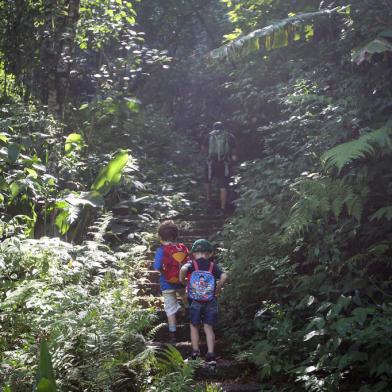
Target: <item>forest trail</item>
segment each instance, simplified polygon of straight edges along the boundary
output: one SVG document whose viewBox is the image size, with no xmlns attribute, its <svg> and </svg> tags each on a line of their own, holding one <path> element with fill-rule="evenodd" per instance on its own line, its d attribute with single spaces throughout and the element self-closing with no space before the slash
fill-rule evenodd
<svg viewBox="0 0 392 392">
<path fill-rule="evenodd" d="M 261 385 L 254 381 L 254 370 L 249 363 L 234 359 L 230 354 L 230 343 L 225 340 L 218 328 L 216 332 L 216 345 L 217 363 L 216 368 L 212 369 L 203 362 L 196 370 L 195 375 L 196 384 L 212 383 L 222 391 L 232 392 L 249 391 L 261 391 Z M 155 335 L 154 346 L 163 347 L 169 343 L 169 336 L 163 304 L 159 282 L 159 272 L 152 270 L 152 261 L 153 255 L 151 252 L 146 262 L 145 267 L 140 273 L 138 284 L 140 298 L 143 305 L 148 306 L 154 305 L 158 308 L 159 321 L 164 323 Z M 225 218 L 210 214 L 201 214 L 197 215 L 190 215 L 183 219 L 177 218 L 176 222 L 180 229 L 179 240 L 190 248 L 195 239 L 207 238 L 215 244 L 218 240 L 219 232 L 224 224 Z M 174 345 L 185 359 L 190 357 L 192 350 L 190 340 L 189 323 L 185 315 L 179 315 L 177 325 L 177 341 Z M 205 334 L 201 331 L 201 356 L 205 355 L 206 351 Z"/>
</svg>

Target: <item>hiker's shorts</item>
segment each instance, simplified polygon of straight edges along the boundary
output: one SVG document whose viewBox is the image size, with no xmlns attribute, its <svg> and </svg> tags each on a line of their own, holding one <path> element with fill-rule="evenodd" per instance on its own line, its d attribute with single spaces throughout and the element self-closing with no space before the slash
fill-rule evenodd
<svg viewBox="0 0 392 392">
<path fill-rule="evenodd" d="M 193 300 L 190 305 L 190 324 L 195 325 L 206 324 L 214 326 L 217 322 L 218 310 L 218 306 L 216 298 L 211 301 L 203 303 Z"/>
<path fill-rule="evenodd" d="M 177 290 L 172 289 L 170 290 L 163 290 L 162 293 L 164 300 L 164 309 L 168 317 L 169 316 L 174 315 L 181 307 L 177 299 L 177 293 L 183 300 L 183 302 L 187 301 L 185 291 L 185 289 Z"/>
<path fill-rule="evenodd" d="M 205 182 L 209 183 L 210 182 L 215 181 L 219 188 L 226 189 L 228 188 L 231 174 L 231 167 L 230 163 L 222 161 L 213 160 L 210 164 L 206 163 L 205 168 L 204 176 Z"/>
</svg>

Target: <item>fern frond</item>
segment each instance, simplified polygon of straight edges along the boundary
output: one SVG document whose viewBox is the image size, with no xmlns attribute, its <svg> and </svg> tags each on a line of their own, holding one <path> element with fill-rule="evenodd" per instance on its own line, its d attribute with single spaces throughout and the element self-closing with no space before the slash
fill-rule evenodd
<svg viewBox="0 0 392 392">
<path fill-rule="evenodd" d="M 300 39 L 304 36 L 308 36 L 310 31 L 312 32 L 315 20 L 322 18 L 329 17 L 333 14 L 342 10 L 342 7 L 335 7 L 337 8 L 300 14 L 281 20 L 275 22 L 270 25 L 252 32 L 208 53 L 207 59 L 211 61 L 230 59 L 240 59 L 253 52 L 263 49 L 267 51 L 277 48 L 287 46 L 292 42 Z"/>
<path fill-rule="evenodd" d="M 92 237 L 93 241 L 98 243 L 101 244 L 105 243 L 104 236 L 110 223 L 113 218 L 113 214 L 109 212 L 107 212 L 98 218 L 88 229 L 88 235 Z"/>
<path fill-rule="evenodd" d="M 369 217 L 371 221 L 376 220 L 380 220 L 385 219 L 390 221 L 391 219 L 392 221 L 392 206 L 387 206 L 379 209 L 373 214 Z"/>
<path fill-rule="evenodd" d="M 147 339 L 153 339 L 160 329 L 166 327 L 166 323 L 160 323 L 149 331 L 147 335 Z"/>
<path fill-rule="evenodd" d="M 158 359 L 158 367 L 163 373 L 167 373 L 171 371 L 177 371 L 187 365 L 186 364 L 181 354 L 177 349 L 177 348 L 172 345 L 168 345 L 167 347 L 160 351 Z"/>
<path fill-rule="evenodd" d="M 392 152 L 392 122 L 390 119 L 384 126 L 377 130 L 362 136 L 355 140 L 340 144 L 322 154 L 321 161 L 327 170 L 333 167 L 337 168 L 339 172 L 348 164 L 355 160 L 365 158 L 369 156 L 374 156 L 376 153 L 376 147 L 383 149 L 387 148 L 389 152 Z"/>
<path fill-rule="evenodd" d="M 313 179 L 307 178 L 299 181 L 293 186 L 293 190 L 298 194 L 298 201 L 292 206 L 289 218 L 284 227 L 284 240 L 289 240 L 306 232 L 313 223 L 318 219 L 328 219 L 332 213 L 336 221 L 344 210 L 358 221 L 361 219 L 365 194 L 358 195 L 350 185 L 346 184 L 341 179 L 321 178 Z"/>
</svg>

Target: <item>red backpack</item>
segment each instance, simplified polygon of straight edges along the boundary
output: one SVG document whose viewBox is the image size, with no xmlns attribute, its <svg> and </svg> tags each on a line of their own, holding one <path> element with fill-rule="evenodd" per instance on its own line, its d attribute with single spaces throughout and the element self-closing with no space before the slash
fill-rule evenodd
<svg viewBox="0 0 392 392">
<path fill-rule="evenodd" d="M 166 281 L 173 284 L 179 283 L 179 273 L 181 268 L 189 258 L 189 252 L 187 248 L 184 244 L 181 243 L 177 244 L 168 244 L 163 246 L 164 251 L 162 263 L 163 271 L 163 275 Z"/>
</svg>

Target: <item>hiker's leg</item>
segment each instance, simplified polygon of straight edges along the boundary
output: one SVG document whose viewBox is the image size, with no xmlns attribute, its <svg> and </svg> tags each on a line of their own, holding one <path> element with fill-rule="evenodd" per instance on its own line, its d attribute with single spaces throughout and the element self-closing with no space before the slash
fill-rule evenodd
<svg viewBox="0 0 392 392">
<path fill-rule="evenodd" d="M 212 186 L 211 182 L 206 182 L 205 185 L 206 197 L 208 202 L 211 202 L 212 198 Z"/>
<path fill-rule="evenodd" d="M 229 175 L 229 171 L 227 174 L 225 169 L 226 167 L 226 163 L 224 162 L 220 162 L 219 166 L 217 166 L 216 182 L 217 182 L 220 192 L 220 208 L 224 211 L 227 205 L 228 193 L 230 179 Z"/>
<path fill-rule="evenodd" d="M 215 334 L 213 328 L 213 326 L 208 324 L 204 324 L 204 330 L 206 337 L 207 345 L 209 354 L 210 353 L 214 353 L 215 345 Z"/>
<path fill-rule="evenodd" d="M 199 349 L 199 326 L 201 323 L 201 316 L 202 304 L 196 301 L 192 301 L 190 305 L 189 317 L 190 319 L 190 329 L 192 348 L 194 352 L 198 351 Z"/>
<path fill-rule="evenodd" d="M 210 203 L 212 200 L 212 180 L 214 176 L 214 166 L 212 161 L 208 161 L 205 165 L 204 176 L 204 184 L 206 195 L 207 201 Z"/>
<path fill-rule="evenodd" d="M 193 352 L 195 352 L 199 351 L 199 326 L 197 325 L 190 324 L 190 328 L 191 340 L 192 348 Z"/>
<path fill-rule="evenodd" d="M 176 312 L 180 309 L 180 305 L 178 304 L 176 295 L 175 290 L 165 290 L 162 292 L 164 299 L 164 307 L 168 320 L 169 331 L 171 332 L 175 332 L 176 330 Z"/>
<path fill-rule="evenodd" d="M 218 311 L 218 306 L 216 298 L 211 301 L 202 305 L 204 305 L 204 313 L 203 317 L 204 329 L 206 336 L 207 344 L 209 353 L 214 353 L 215 343 L 215 334 L 213 328 L 217 321 Z"/>
<path fill-rule="evenodd" d="M 227 203 L 227 198 L 228 192 L 227 188 L 220 188 L 220 207 L 223 211 L 226 207 Z"/>
<path fill-rule="evenodd" d="M 171 315 L 167 315 L 168 321 L 169 331 L 171 332 L 175 332 L 176 330 L 176 315 L 175 313 Z"/>
</svg>

